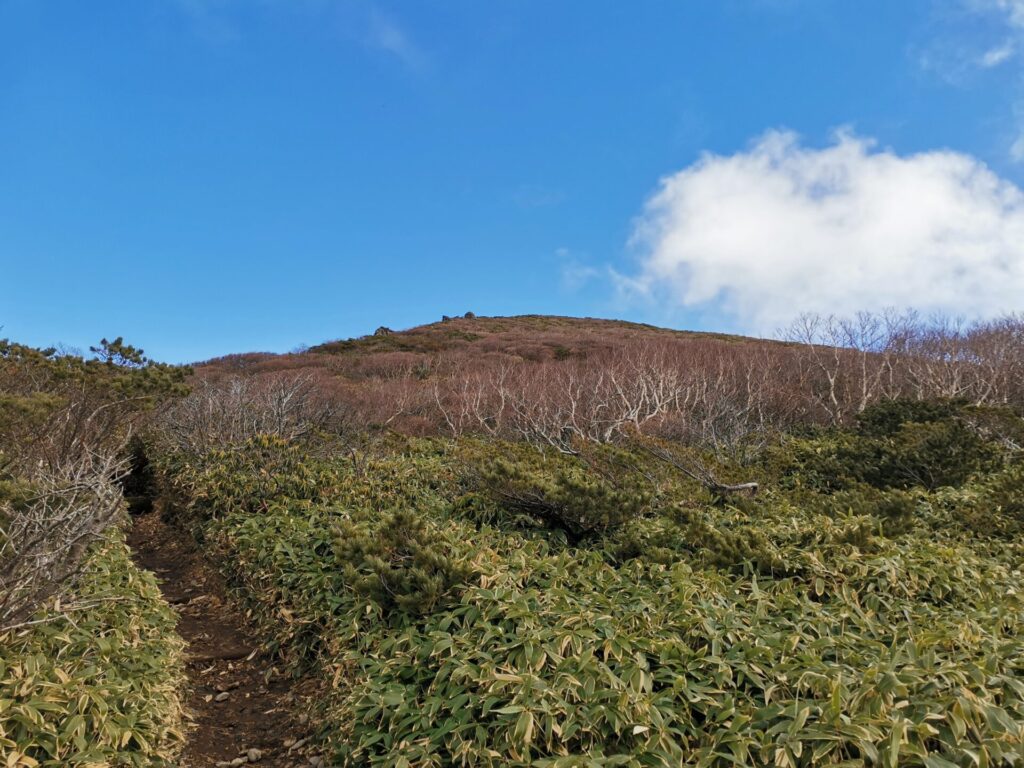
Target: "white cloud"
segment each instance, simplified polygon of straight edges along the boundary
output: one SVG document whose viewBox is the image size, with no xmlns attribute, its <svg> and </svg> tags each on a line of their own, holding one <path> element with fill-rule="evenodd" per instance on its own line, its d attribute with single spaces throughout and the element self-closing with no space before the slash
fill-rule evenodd
<svg viewBox="0 0 1024 768">
<path fill-rule="evenodd" d="M 978 62 L 979 66 L 986 69 L 995 67 L 1009 60 L 1015 54 L 1015 47 L 1013 43 L 1008 41 L 998 46 L 991 48 L 979 57 Z"/>
<path fill-rule="evenodd" d="M 965 0 L 965 13 L 952 13 L 940 14 L 930 27 L 930 39 L 922 44 L 912 45 L 908 51 L 922 69 L 957 87 L 967 87 L 976 82 L 979 71 L 990 70 L 1018 59 L 1024 39 L 1024 25 L 1017 23 L 1012 9 L 996 0 Z M 1020 7 L 1024 10 L 1024 0 L 1020 0 Z"/>
<path fill-rule="evenodd" d="M 991 47 L 976 59 L 976 65 L 983 69 L 991 69 L 1011 60 L 1020 63 L 1020 54 L 1024 47 L 1024 0 L 965 0 L 968 9 L 980 15 L 997 18 L 1001 35 L 1009 34 L 1010 38 L 998 45 Z M 1009 155 L 1011 160 L 1018 163 L 1024 162 L 1024 99 L 1018 86 L 1016 92 L 1014 110 L 1016 114 L 1016 137 L 1010 142 Z"/>
<path fill-rule="evenodd" d="M 633 242 L 640 255 L 640 270 L 619 280 L 621 289 L 673 306 L 724 313 L 744 330 L 769 334 L 803 311 L 847 314 L 863 309 L 906 307 L 983 317 L 1021 309 L 1024 302 L 1024 193 L 971 156 L 945 150 L 902 156 L 874 149 L 873 142 L 841 131 L 830 146 L 820 149 L 803 147 L 792 132 L 769 132 L 745 151 L 729 156 L 707 155 L 691 166 L 664 179 L 636 223 Z"/>
</svg>

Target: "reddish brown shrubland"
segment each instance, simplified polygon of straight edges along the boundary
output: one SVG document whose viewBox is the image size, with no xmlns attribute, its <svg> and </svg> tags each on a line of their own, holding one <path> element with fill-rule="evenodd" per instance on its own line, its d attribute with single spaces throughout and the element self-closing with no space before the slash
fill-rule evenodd
<svg viewBox="0 0 1024 768">
<path fill-rule="evenodd" d="M 785 332 L 785 342 L 677 331 L 617 321 L 535 316 L 504 318 L 460 318 L 386 335 L 327 343 L 301 353 L 233 355 L 198 366 L 199 379 L 220 387 L 238 387 L 237 379 L 256 379 L 271 387 L 284 376 L 303 376 L 322 407 L 346 414 L 335 426 L 385 427 L 412 434 L 480 434 L 523 439 L 564 449 L 575 440 L 612 441 L 629 431 L 711 446 L 721 452 L 758 442 L 775 431 L 802 424 L 844 424 L 874 401 L 897 398 L 957 398 L 980 404 L 1024 405 L 1024 319 L 1018 316 L 971 324 L 944 319 L 926 320 L 914 314 L 861 314 L 851 319 L 805 315 Z"/>
</svg>

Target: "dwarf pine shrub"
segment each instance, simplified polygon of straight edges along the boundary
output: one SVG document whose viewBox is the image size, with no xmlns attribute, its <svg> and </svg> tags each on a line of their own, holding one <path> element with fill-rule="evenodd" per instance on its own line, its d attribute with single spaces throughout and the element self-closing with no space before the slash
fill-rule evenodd
<svg viewBox="0 0 1024 768">
<path fill-rule="evenodd" d="M 564 534 L 572 544 L 591 536 L 607 534 L 638 518 L 651 506 L 653 488 L 621 455 L 606 447 L 583 458 L 572 456 L 546 456 L 537 453 L 520 455 L 513 460 L 500 457 L 488 459 L 479 470 L 477 481 L 482 493 L 488 497 L 512 519 L 523 516 Z"/>
<path fill-rule="evenodd" d="M 372 521 L 356 522 L 350 519 L 339 523 L 334 531 L 334 555 L 346 586 L 360 596 L 377 604 L 386 612 L 397 610 L 410 614 L 429 613 L 440 603 L 451 596 L 457 586 L 467 580 L 473 572 L 467 562 L 457 559 L 436 530 L 432 530 L 420 516 L 408 510 L 396 510 L 378 517 Z"/>
<path fill-rule="evenodd" d="M 766 462 L 771 471 L 780 473 L 787 487 L 802 487 L 825 492 L 846 489 L 864 484 L 880 489 L 897 489 L 955 487 L 963 485 L 974 475 L 995 470 L 1000 465 L 1006 431 L 1014 429 L 1014 423 L 1024 428 L 1024 421 L 1011 414 L 946 402 L 890 401 L 865 410 L 854 429 L 829 431 L 816 436 L 789 439 L 784 448 L 766 452 Z"/>
</svg>

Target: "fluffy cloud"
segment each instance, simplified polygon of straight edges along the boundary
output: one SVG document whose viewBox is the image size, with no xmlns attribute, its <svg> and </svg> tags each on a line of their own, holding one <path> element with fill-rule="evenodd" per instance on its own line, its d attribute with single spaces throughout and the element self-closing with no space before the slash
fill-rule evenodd
<svg viewBox="0 0 1024 768">
<path fill-rule="evenodd" d="M 746 151 L 730 156 L 707 155 L 692 166 L 664 179 L 636 223 L 633 241 L 641 260 L 638 273 L 620 279 L 620 287 L 673 306 L 724 313 L 746 331 L 770 333 L 804 311 L 844 313 L 897 306 L 983 317 L 1024 308 L 1024 194 L 973 157 L 948 150 L 902 156 L 876 149 L 871 141 L 841 132 L 830 146 L 819 149 L 803 147 L 792 132 L 770 132 Z"/>
<path fill-rule="evenodd" d="M 1015 54 L 1015 47 L 1012 42 L 1008 41 L 998 46 L 989 49 L 979 57 L 978 63 L 982 68 L 989 69 L 996 67 L 1010 59 Z"/>
</svg>

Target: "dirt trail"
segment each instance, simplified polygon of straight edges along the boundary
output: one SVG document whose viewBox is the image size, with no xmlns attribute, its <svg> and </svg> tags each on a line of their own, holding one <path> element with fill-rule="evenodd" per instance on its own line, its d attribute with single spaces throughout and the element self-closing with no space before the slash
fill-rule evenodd
<svg viewBox="0 0 1024 768">
<path fill-rule="evenodd" d="M 254 628 L 228 601 L 222 579 L 201 555 L 191 537 L 161 520 L 159 514 L 153 512 L 136 517 L 128 538 L 136 564 L 158 576 L 165 597 L 179 614 L 178 632 L 185 639 L 189 685 L 186 697 L 187 715 L 193 723 L 186 748 L 180 759 L 180 768 L 200 768 L 254 764 L 264 768 L 296 768 L 323 765 L 319 756 L 306 750 L 311 728 L 302 712 L 302 700 L 315 693 L 315 681 L 299 681 L 277 674 L 273 659 L 261 653 Z"/>
</svg>

